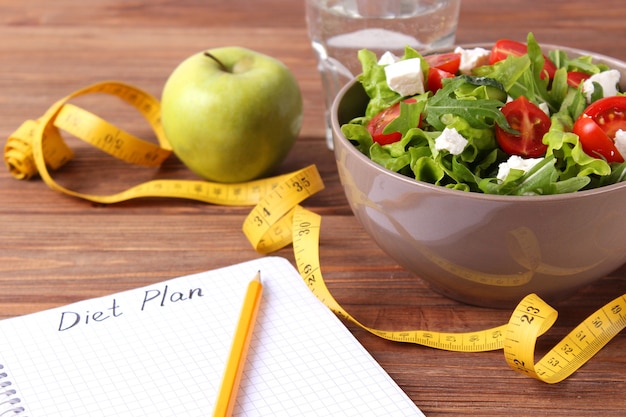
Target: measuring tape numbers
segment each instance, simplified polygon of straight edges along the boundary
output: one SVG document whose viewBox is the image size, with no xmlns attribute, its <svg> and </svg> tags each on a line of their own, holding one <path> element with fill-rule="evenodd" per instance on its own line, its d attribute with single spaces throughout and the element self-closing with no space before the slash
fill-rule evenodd
<svg viewBox="0 0 626 417">
<path fill-rule="evenodd" d="M 380 337 L 393 341 L 411 343 L 444 350 L 466 352 L 476 352 L 503 349 L 506 361 L 512 369 L 547 383 L 557 383 L 567 378 L 592 357 L 626 326 L 626 295 L 617 298 L 591 315 L 566 336 L 539 361 L 535 364 L 535 346 L 537 338 L 549 330 L 557 318 L 557 312 L 535 294 L 528 295 L 518 304 L 507 324 L 489 329 L 475 332 L 449 333 L 420 330 L 386 331 L 370 328 L 362 324 L 344 310 L 331 295 L 323 280 L 319 259 L 319 241 L 321 217 L 299 206 L 293 215 L 293 248 L 298 269 L 305 282 L 319 299 L 339 316 Z"/>
<path fill-rule="evenodd" d="M 485 330 L 457 333 L 417 330 L 388 331 L 367 327 L 350 315 L 334 298 L 325 284 L 321 269 L 319 252 L 320 244 L 321 216 L 302 207 L 299 203 L 325 188 L 322 179 L 314 165 L 284 175 L 237 184 L 227 184 L 189 180 L 155 180 L 142 183 L 113 195 L 97 195 L 81 193 L 63 187 L 54 181 L 49 171 L 58 169 L 73 158 L 74 154 L 64 141 L 61 131 L 68 133 L 123 161 L 141 166 L 158 167 L 173 152 L 160 125 L 160 102 L 142 89 L 116 81 L 107 81 L 81 89 L 54 103 L 41 118 L 24 122 L 8 139 L 5 148 L 5 164 L 16 179 L 29 179 L 38 174 L 51 189 L 94 202 L 109 204 L 140 197 L 183 198 L 221 205 L 254 206 L 244 221 L 242 231 L 257 252 L 267 254 L 292 244 L 297 268 L 304 281 L 317 298 L 337 315 L 375 335 L 388 340 L 459 352 L 480 352 L 503 349 L 506 363 L 515 371 L 548 383 L 557 383 L 574 373 L 626 326 L 626 295 L 622 295 L 599 309 L 582 322 L 537 362 L 534 357 L 537 338 L 549 330 L 557 318 L 557 312 L 535 294 L 527 295 L 515 308 L 508 323 Z M 155 133 L 158 143 L 147 142 L 128 133 L 95 115 L 71 103 L 72 98 L 96 93 L 113 95 L 134 107 L 148 122 Z M 523 229 L 509 243 L 523 247 L 525 256 L 518 261 L 532 270 L 545 267 Z"/>
</svg>

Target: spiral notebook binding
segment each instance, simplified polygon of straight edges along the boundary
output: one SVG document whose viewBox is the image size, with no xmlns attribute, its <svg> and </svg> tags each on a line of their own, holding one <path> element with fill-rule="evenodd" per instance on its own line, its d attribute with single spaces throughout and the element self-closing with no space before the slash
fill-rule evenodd
<svg viewBox="0 0 626 417">
<path fill-rule="evenodd" d="M 8 375 L 6 371 L 4 371 L 4 366 L 0 364 L 0 417 L 19 415 L 22 417 L 27 417 L 22 414 L 26 412 L 25 408 L 20 405 L 21 399 L 17 397 L 17 391 L 12 386 L 12 382 L 8 379 Z"/>
</svg>

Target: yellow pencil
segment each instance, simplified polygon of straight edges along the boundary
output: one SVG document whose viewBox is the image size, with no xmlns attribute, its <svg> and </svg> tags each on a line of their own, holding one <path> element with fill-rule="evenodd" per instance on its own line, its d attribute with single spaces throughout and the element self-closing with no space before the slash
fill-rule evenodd
<svg viewBox="0 0 626 417">
<path fill-rule="evenodd" d="M 243 370 L 261 299 L 263 287 L 261 280 L 259 271 L 249 284 L 243 304 L 238 324 L 236 330 L 221 386 L 214 411 L 213 417 L 220 417 L 231 416 L 236 399 L 241 377 Z"/>
</svg>

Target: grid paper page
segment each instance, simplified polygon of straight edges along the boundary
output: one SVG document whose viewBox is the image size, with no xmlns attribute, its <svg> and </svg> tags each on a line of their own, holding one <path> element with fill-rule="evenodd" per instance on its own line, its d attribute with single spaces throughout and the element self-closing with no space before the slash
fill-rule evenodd
<svg viewBox="0 0 626 417">
<path fill-rule="evenodd" d="M 291 264 L 282 257 L 267 257 L 204 273 L 178 278 L 149 286 L 0 322 L 0 360 L 30 417 L 208 416 L 212 413 L 247 284 L 260 269 L 264 286 L 263 298 L 234 412 L 234 416 L 422 416 L 421 412 L 335 316 L 308 289 Z"/>
</svg>

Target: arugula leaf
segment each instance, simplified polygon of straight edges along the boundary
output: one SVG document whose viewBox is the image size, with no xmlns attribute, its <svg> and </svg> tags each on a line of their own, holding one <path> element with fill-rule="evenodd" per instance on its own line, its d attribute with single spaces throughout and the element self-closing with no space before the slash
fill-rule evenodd
<svg viewBox="0 0 626 417">
<path fill-rule="evenodd" d="M 546 90 L 549 83 L 548 75 L 544 73 L 545 58 L 540 46 L 532 33 L 529 33 L 527 37 L 527 54 L 531 61 L 532 72 L 534 74 L 537 87 L 542 90 Z"/>
<path fill-rule="evenodd" d="M 557 113 L 553 114 L 556 116 L 563 114 L 567 115 L 571 120 L 569 124 L 570 130 L 573 125 L 573 120 L 577 119 L 583 112 L 587 105 L 586 99 L 582 91 L 582 87 L 577 89 L 569 89 L 561 104 L 561 106 Z"/>
<path fill-rule="evenodd" d="M 591 55 L 582 56 L 570 59 L 565 51 L 559 50 L 553 50 L 548 53 L 550 60 L 554 63 L 557 68 L 565 68 L 566 71 L 581 71 L 590 74 L 596 74 L 611 68 L 608 65 L 600 63 L 593 63 Z"/>
<path fill-rule="evenodd" d="M 503 195 L 538 195 L 567 193 L 577 191 L 585 187 L 591 180 L 587 177 L 575 177 L 564 180 L 559 180 L 559 173 L 556 167 L 556 158 L 552 155 L 548 155 L 541 161 L 526 172 L 513 168 L 503 182 L 492 178 L 486 178 L 479 183 L 480 188 L 484 193 Z"/>
<path fill-rule="evenodd" d="M 480 100 L 458 99 L 454 93 L 455 90 L 467 82 L 467 78 L 461 77 L 454 77 L 456 78 L 445 79 L 442 88 L 432 97 L 427 101 L 425 110 L 427 122 L 436 129 L 441 131 L 445 128 L 445 124 L 440 120 L 444 115 L 451 114 L 458 116 L 466 120 L 472 128 L 486 128 L 493 127 L 495 123 L 506 129 L 511 129 L 505 117 L 499 109 L 504 103 L 499 100 L 486 99 Z"/>
<path fill-rule="evenodd" d="M 555 108 L 557 103 L 563 103 L 568 94 L 570 90 L 567 79 L 568 77 L 567 72 L 564 68 L 559 68 L 555 73 L 552 83 L 551 88 L 547 93 L 549 96 L 552 103 L 555 103 Z M 553 110 L 560 110 L 558 107 Z"/>
</svg>

